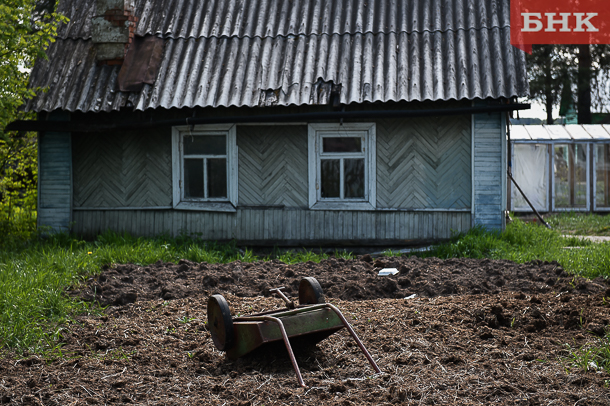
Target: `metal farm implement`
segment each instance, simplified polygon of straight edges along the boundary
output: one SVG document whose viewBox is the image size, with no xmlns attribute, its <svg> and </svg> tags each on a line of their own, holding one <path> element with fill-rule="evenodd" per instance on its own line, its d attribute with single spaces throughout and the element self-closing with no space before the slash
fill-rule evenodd
<svg viewBox="0 0 610 406">
<path fill-rule="evenodd" d="M 351 326 L 336 306 L 325 302 L 323 292 L 317 280 L 312 277 L 306 277 L 301 280 L 299 287 L 299 306 L 295 305 L 282 291 L 283 287 L 270 290 L 279 295 L 286 303 L 286 309 L 269 311 L 242 317 L 232 318 L 228 303 L 222 295 L 216 294 L 210 297 L 207 305 L 208 327 L 211 333 L 214 344 L 218 350 L 225 351 L 230 359 L 236 359 L 247 354 L 265 344 L 282 340 L 285 345 L 297 377 L 298 382 L 302 387 L 306 387 L 301 374 L 289 339 L 301 339 L 312 345 L 321 341 L 342 328 L 346 328 L 366 357 L 377 374 L 381 371 Z"/>
</svg>

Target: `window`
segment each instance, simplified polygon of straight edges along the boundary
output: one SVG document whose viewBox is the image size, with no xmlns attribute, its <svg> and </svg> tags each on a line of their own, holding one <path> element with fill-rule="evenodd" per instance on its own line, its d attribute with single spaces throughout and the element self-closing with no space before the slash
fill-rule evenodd
<svg viewBox="0 0 610 406">
<path fill-rule="evenodd" d="M 554 144 L 554 153 L 553 206 L 556 210 L 574 209 L 588 209 L 589 203 L 588 178 L 589 180 L 588 165 L 588 144 Z"/>
<path fill-rule="evenodd" d="M 174 127 L 172 131 L 173 189 L 173 205 L 175 209 L 222 211 L 234 211 L 237 203 L 237 158 L 236 133 L 234 125 L 216 125 L 214 126 L 190 126 Z"/>
<path fill-rule="evenodd" d="M 595 192 L 595 200 L 594 198 L 595 205 L 594 210 L 606 210 L 610 208 L 610 144 L 594 144 L 595 152 L 595 162 L 594 166 L 595 170 L 595 180 L 594 184 Z"/>
<path fill-rule="evenodd" d="M 334 210 L 374 210 L 376 203 L 375 185 L 376 180 L 375 139 L 375 124 L 367 123 L 347 123 L 342 125 L 338 124 L 310 124 L 308 129 L 309 139 L 309 205 L 311 209 Z"/>
</svg>

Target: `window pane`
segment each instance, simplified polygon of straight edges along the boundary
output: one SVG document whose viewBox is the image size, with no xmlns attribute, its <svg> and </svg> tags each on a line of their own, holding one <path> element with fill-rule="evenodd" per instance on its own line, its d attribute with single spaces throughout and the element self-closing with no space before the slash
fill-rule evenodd
<svg viewBox="0 0 610 406">
<path fill-rule="evenodd" d="M 555 205 L 558 207 L 569 207 L 570 203 L 569 178 L 568 153 L 568 145 L 555 145 L 554 150 L 554 183 Z"/>
<path fill-rule="evenodd" d="M 573 207 L 586 207 L 587 195 L 587 179 L 586 174 L 587 170 L 586 145 L 578 144 L 574 144 L 574 194 Z"/>
<path fill-rule="evenodd" d="M 596 194 L 595 198 L 597 207 L 610 207 L 610 145 L 606 144 L 607 145 L 596 145 L 596 160 L 595 164 L 596 178 Z"/>
<path fill-rule="evenodd" d="M 361 137 L 323 137 L 323 152 L 362 152 L 361 141 Z"/>
<path fill-rule="evenodd" d="M 226 139 L 224 135 L 206 136 L 196 136 L 184 135 L 184 155 L 226 155 Z"/>
<path fill-rule="evenodd" d="M 344 159 L 344 174 L 345 178 L 344 183 L 344 198 L 364 198 L 364 186 L 365 182 L 364 165 L 364 159 Z"/>
<path fill-rule="evenodd" d="M 184 159 L 184 182 L 185 198 L 204 198 L 203 159 Z"/>
<path fill-rule="evenodd" d="M 321 198 L 336 198 L 340 197 L 340 160 L 321 160 Z"/>
<path fill-rule="evenodd" d="M 215 198 L 227 197 L 227 176 L 226 159 L 207 159 L 208 188 L 208 197 Z"/>
</svg>

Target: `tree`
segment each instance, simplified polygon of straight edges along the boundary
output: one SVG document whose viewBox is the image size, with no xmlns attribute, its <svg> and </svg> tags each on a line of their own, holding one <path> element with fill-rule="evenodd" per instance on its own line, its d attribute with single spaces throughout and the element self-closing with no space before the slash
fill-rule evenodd
<svg viewBox="0 0 610 406">
<path fill-rule="evenodd" d="M 33 115 L 18 110 L 26 98 L 32 98 L 39 89 L 28 88 L 28 79 L 29 73 L 36 59 L 46 57 L 44 51 L 54 40 L 59 24 L 66 22 L 66 18 L 55 13 L 55 0 L 0 0 L 0 76 L 0 220 L 11 216 L 16 200 L 29 206 L 35 204 L 36 176 L 36 141 L 35 134 L 19 133 L 10 133 L 3 131 L 7 124 L 17 119 L 29 118 Z"/>
<path fill-rule="evenodd" d="M 609 90 L 607 86 L 610 70 L 610 47 L 606 45 L 580 45 L 576 46 L 558 45 L 534 45 L 532 55 L 527 55 L 528 69 L 528 77 L 530 85 L 530 98 L 541 102 L 545 105 L 547 113 L 547 123 L 551 125 L 554 121 L 552 114 L 552 108 L 561 102 L 561 94 L 568 96 L 572 91 L 578 113 L 578 120 L 580 124 L 587 124 L 591 122 L 591 109 L 594 108 L 600 111 L 608 105 Z M 564 86 L 570 86 L 566 90 Z"/>
<path fill-rule="evenodd" d="M 558 101 L 558 96 L 561 86 L 562 79 L 557 69 L 558 63 L 558 56 L 555 47 L 551 45 L 533 46 L 532 54 L 527 56 L 529 70 L 528 70 L 531 98 L 542 102 L 545 106 L 547 114 L 547 124 L 553 124 L 554 120 L 552 114 L 552 110 Z"/>
</svg>

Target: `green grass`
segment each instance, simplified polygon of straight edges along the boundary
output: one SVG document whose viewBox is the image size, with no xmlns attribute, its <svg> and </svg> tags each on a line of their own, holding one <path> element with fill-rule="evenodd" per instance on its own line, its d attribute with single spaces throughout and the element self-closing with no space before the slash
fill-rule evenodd
<svg viewBox="0 0 610 406">
<path fill-rule="evenodd" d="M 566 345 L 570 355 L 560 360 L 568 373 L 575 368 L 586 372 L 587 371 L 597 372 L 604 371 L 610 375 L 610 334 L 606 334 L 605 337 L 599 338 L 597 339 L 597 343 L 584 345 L 579 347 L 573 347 L 569 345 Z"/>
<path fill-rule="evenodd" d="M 558 261 L 566 271 L 589 278 L 593 278 L 599 276 L 610 277 L 610 243 L 593 243 L 587 240 L 576 238 L 564 238 L 559 231 L 549 229 L 533 224 L 527 224 L 517 219 L 507 226 L 505 232 L 491 232 L 475 227 L 465 234 L 454 237 L 450 242 L 436 246 L 430 251 L 418 254 L 423 257 L 431 257 L 448 258 L 455 257 L 505 259 L 521 263 L 533 260 Z"/>
<path fill-rule="evenodd" d="M 579 213 L 570 212 L 566 213 L 555 214 L 546 218 L 547 222 L 557 231 L 563 234 L 582 235 L 610 236 L 610 215 L 603 215 L 587 213 Z"/>
</svg>

